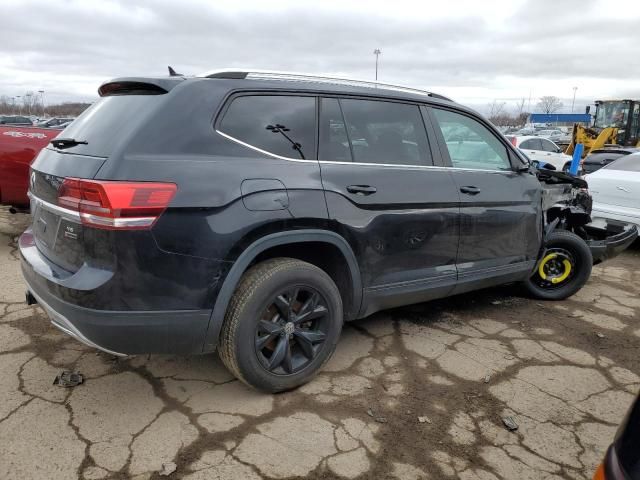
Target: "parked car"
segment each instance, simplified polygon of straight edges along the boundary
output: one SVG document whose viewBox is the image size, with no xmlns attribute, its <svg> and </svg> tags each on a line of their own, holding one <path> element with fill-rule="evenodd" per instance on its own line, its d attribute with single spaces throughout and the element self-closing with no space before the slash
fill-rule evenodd
<svg viewBox="0 0 640 480">
<path fill-rule="evenodd" d="M 59 130 L 43 129 L 32 127 L 25 127 L 0 125 L 0 204 L 12 206 L 21 209 L 28 208 L 29 202 L 27 195 L 30 165 L 42 148 L 60 133 Z"/>
<path fill-rule="evenodd" d="M 142 353 L 204 353 L 218 349 L 225 364 L 236 377 L 255 388 L 273 392 L 291 389 L 309 380 L 333 354 L 344 321 L 361 318 L 381 310 L 511 282 L 522 282 L 531 295 L 546 299 L 564 299 L 579 290 L 590 276 L 592 261 L 615 255 L 638 236 L 633 226 L 610 238 L 605 230 L 588 230 L 590 203 L 585 181 L 557 172 L 535 172 L 512 145 L 482 116 L 440 95 L 370 83 L 281 74 L 222 71 L 197 77 L 119 78 L 99 87 L 100 99 L 38 155 L 31 172 L 32 225 L 19 239 L 22 269 L 28 289 L 27 303 L 39 303 L 59 328 L 87 344 L 116 355 Z"/>
<path fill-rule="evenodd" d="M 557 138 L 563 136 L 564 134 L 561 130 L 557 129 L 544 129 L 536 132 L 538 136 L 549 139 L 549 140 L 554 141 L 554 138 Z"/>
<path fill-rule="evenodd" d="M 2 115 L 0 118 L 0 125 L 28 126 L 33 126 L 33 123 L 29 117 L 17 115 Z"/>
<path fill-rule="evenodd" d="M 590 151 L 592 152 L 583 159 L 582 166 L 583 172 L 586 174 L 592 173 L 626 155 L 640 152 L 640 148 L 619 146 L 612 146 Z"/>
<path fill-rule="evenodd" d="M 36 127 L 37 126 L 41 128 L 60 128 L 63 124 L 67 125 L 73 121 L 73 118 L 69 118 L 53 117 L 36 123 Z"/>
<path fill-rule="evenodd" d="M 572 159 L 572 157 L 563 153 L 562 149 L 548 139 L 536 136 L 509 136 L 507 137 L 511 144 L 521 150 L 533 161 L 543 162 L 552 165 L 556 170 L 568 172 Z"/>
<path fill-rule="evenodd" d="M 640 152 L 621 157 L 595 172 L 586 176 L 593 199 L 593 218 L 612 219 L 635 224 L 640 226 Z"/>
<path fill-rule="evenodd" d="M 553 130 L 545 130 L 536 134 L 539 136 L 548 139 L 554 143 L 558 146 L 564 145 L 568 145 L 571 141 L 571 133 L 566 133 L 559 129 Z"/>
<path fill-rule="evenodd" d="M 638 446 L 640 443 L 640 399 L 636 399 L 635 403 L 631 407 L 627 415 L 620 426 L 611 446 L 608 449 L 604 460 L 597 470 L 593 480 L 640 480 L 640 450 Z"/>
</svg>

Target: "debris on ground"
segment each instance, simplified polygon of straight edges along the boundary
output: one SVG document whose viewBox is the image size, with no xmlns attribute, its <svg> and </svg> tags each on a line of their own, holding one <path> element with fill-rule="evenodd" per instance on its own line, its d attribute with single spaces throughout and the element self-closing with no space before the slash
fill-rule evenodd
<svg viewBox="0 0 640 480">
<path fill-rule="evenodd" d="M 599 332 L 597 332 L 596 335 L 599 338 L 605 338 L 605 335 Z"/>
<path fill-rule="evenodd" d="M 513 417 L 507 416 L 502 419 L 503 423 L 508 430 L 511 431 L 515 431 L 519 428 Z"/>
<path fill-rule="evenodd" d="M 433 422 L 426 416 L 420 416 L 418 417 L 417 418 L 419 423 L 426 423 L 430 424 Z"/>
<path fill-rule="evenodd" d="M 375 420 L 376 422 L 381 423 L 387 423 L 387 421 L 386 417 L 376 417 Z"/>
<path fill-rule="evenodd" d="M 158 473 L 162 476 L 168 476 L 172 474 L 172 473 L 176 471 L 177 467 L 176 463 L 172 462 L 162 463 L 162 470 Z"/>
<path fill-rule="evenodd" d="M 486 375 L 484 378 L 484 383 L 486 384 L 490 382 L 491 378 L 491 376 L 490 375 Z"/>
<path fill-rule="evenodd" d="M 503 302 L 499 300 L 494 300 L 490 303 L 493 305 L 501 305 Z"/>
<path fill-rule="evenodd" d="M 84 378 L 82 374 L 74 372 L 68 370 L 64 370 L 56 376 L 52 384 L 55 385 L 66 388 L 78 386 L 84 382 Z"/>
<path fill-rule="evenodd" d="M 372 409 L 368 409 L 367 412 L 366 412 L 368 416 L 373 417 L 375 416 L 373 411 Z"/>
</svg>

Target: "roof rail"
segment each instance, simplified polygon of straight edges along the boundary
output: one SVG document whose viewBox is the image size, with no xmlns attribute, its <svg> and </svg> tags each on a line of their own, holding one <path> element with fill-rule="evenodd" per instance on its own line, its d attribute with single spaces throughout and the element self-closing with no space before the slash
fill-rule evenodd
<svg viewBox="0 0 640 480">
<path fill-rule="evenodd" d="M 206 72 L 196 76 L 206 78 L 241 79 L 276 80 L 322 83 L 388 90 L 423 95 L 448 101 L 452 101 L 451 99 L 439 94 L 423 90 L 407 87 L 383 83 L 359 80 L 328 76 L 316 75 L 303 73 L 263 70 L 248 70 L 226 69 Z"/>
</svg>

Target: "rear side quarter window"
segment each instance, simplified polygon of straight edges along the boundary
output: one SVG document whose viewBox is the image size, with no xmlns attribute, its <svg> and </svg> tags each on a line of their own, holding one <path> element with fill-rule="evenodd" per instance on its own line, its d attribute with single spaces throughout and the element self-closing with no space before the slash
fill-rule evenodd
<svg viewBox="0 0 640 480">
<path fill-rule="evenodd" d="M 296 159 L 315 159 L 316 105 L 316 98 L 311 96 L 265 95 L 245 95 L 234 97 L 217 125 L 218 131 L 257 149 L 279 156 Z"/>
</svg>

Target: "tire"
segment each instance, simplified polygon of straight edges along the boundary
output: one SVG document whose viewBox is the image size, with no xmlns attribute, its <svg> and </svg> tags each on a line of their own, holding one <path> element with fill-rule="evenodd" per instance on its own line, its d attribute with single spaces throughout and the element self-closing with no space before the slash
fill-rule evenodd
<svg viewBox="0 0 640 480">
<path fill-rule="evenodd" d="M 219 353 L 224 364 L 239 380 L 256 389 L 272 393 L 293 389 L 311 380 L 333 354 L 341 332 L 343 321 L 343 308 L 340 293 L 334 282 L 324 271 L 309 263 L 289 258 L 276 258 L 264 261 L 250 268 L 242 277 L 228 306 L 220 336 Z"/>
<path fill-rule="evenodd" d="M 525 288 L 532 297 L 545 300 L 562 300 L 571 296 L 583 287 L 590 277 L 593 261 L 591 251 L 583 239 L 571 232 L 564 230 L 557 230 L 551 233 L 545 244 L 545 251 L 533 274 L 524 284 Z"/>
</svg>

